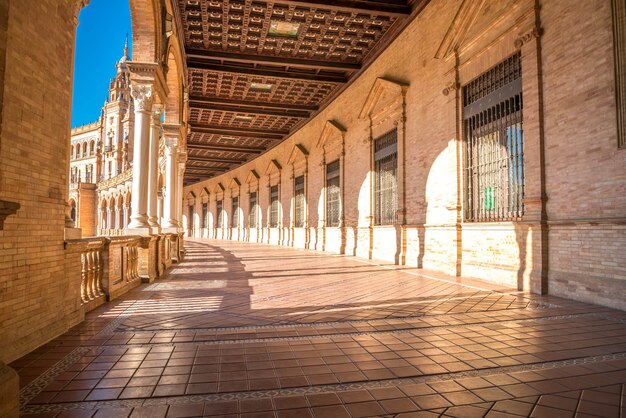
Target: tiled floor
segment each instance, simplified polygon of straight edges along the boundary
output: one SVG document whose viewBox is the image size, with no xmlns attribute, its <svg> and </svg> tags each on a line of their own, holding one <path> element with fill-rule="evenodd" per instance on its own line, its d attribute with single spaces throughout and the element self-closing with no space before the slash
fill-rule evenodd
<svg viewBox="0 0 626 418">
<path fill-rule="evenodd" d="M 21 376 L 22 415 L 36 417 L 216 417 L 506 417 L 626 417 L 626 313 L 556 298 L 530 295 L 478 281 L 461 280 L 426 271 L 313 252 L 249 244 L 187 240 L 187 259 L 172 269 L 166 279 L 145 285 L 87 315 L 87 320 L 69 332 L 12 364 Z"/>
</svg>

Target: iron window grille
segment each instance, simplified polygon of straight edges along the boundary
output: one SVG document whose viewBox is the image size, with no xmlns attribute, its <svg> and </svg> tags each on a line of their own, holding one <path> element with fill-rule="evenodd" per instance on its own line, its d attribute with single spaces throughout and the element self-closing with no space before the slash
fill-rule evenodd
<svg viewBox="0 0 626 418">
<path fill-rule="evenodd" d="M 271 186 L 270 191 L 270 206 L 269 227 L 274 228 L 278 227 L 279 209 L 278 189 L 278 185 L 274 185 L 276 186 Z"/>
<path fill-rule="evenodd" d="M 223 202 L 222 200 L 218 200 L 216 204 L 217 219 L 217 223 L 216 227 L 220 229 L 223 225 Z"/>
<path fill-rule="evenodd" d="M 374 140 L 374 219 L 375 225 L 392 225 L 396 223 L 397 219 L 397 130 L 395 129 Z"/>
<path fill-rule="evenodd" d="M 326 165 L 326 226 L 331 227 L 335 227 L 339 226 L 340 218 L 340 160 L 336 160 Z"/>
<path fill-rule="evenodd" d="M 305 186 L 304 175 L 295 178 L 294 181 L 295 196 L 294 197 L 294 227 L 305 227 Z"/>
<path fill-rule="evenodd" d="M 258 207 L 257 200 L 257 192 L 254 192 L 250 193 L 250 210 L 249 217 L 250 227 L 255 229 L 258 225 L 257 216 Z"/>
<path fill-rule="evenodd" d="M 520 219 L 524 211 L 523 201 L 524 191 L 522 74 L 520 54 L 517 53 L 497 65 L 463 87 L 463 110 L 465 142 L 465 220 L 470 221 L 504 221 Z"/>
<path fill-rule="evenodd" d="M 206 228 L 208 224 L 208 203 L 203 203 L 202 208 L 202 218 L 201 222 L 202 228 Z"/>
<path fill-rule="evenodd" d="M 232 212 L 232 228 L 237 228 L 239 223 L 239 212 L 238 214 L 239 208 L 239 201 L 238 197 L 233 197 L 232 200 L 231 210 Z"/>
</svg>

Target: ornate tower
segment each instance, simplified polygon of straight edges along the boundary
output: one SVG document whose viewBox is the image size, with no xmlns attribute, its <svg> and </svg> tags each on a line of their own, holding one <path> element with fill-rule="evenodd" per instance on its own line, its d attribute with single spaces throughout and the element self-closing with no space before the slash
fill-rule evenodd
<svg viewBox="0 0 626 418">
<path fill-rule="evenodd" d="M 102 123 L 102 148 L 100 173 L 103 180 L 116 176 L 129 168 L 129 164 L 132 160 L 133 136 L 133 103 L 130 93 L 130 74 L 126 64 L 129 59 L 128 54 L 128 38 L 127 38 L 123 55 L 116 65 L 117 71 L 116 75 L 111 81 L 107 99 L 103 108 Z"/>
</svg>

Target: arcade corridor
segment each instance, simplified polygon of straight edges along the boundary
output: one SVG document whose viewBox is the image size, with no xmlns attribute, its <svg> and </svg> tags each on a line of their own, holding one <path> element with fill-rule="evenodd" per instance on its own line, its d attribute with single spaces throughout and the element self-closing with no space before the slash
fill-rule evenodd
<svg viewBox="0 0 626 418">
<path fill-rule="evenodd" d="M 67 333 L 11 364 L 19 373 L 22 387 L 20 397 L 23 416 L 96 417 L 176 417 L 209 416 L 274 417 L 450 417 L 571 416 L 626 417 L 626 313 L 558 298 L 531 295 L 477 281 L 451 279 L 436 273 L 309 251 L 222 241 L 188 240 L 185 261 L 171 269 L 165 279 L 142 285 L 119 299 L 89 313 L 85 321 Z"/>
</svg>

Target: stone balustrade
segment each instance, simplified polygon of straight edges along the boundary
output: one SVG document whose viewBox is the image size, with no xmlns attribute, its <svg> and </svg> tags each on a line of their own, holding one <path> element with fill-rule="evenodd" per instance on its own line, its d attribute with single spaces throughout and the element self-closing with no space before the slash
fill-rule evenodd
<svg viewBox="0 0 626 418">
<path fill-rule="evenodd" d="M 174 262 L 178 262 L 182 256 L 182 233 L 145 236 L 103 236 L 65 241 L 66 255 L 66 270 L 72 279 L 69 299 L 75 298 L 77 311 L 83 315 L 106 302 L 117 298 L 143 282 L 148 283 L 164 275 L 166 270 Z"/>
<path fill-rule="evenodd" d="M 102 262 L 102 252 L 105 244 L 99 240 L 94 242 L 98 244 L 95 248 L 89 248 L 81 254 L 82 271 L 81 278 L 81 297 L 83 304 L 87 304 L 105 295 L 104 294 L 102 286 L 103 269 Z"/>
</svg>

